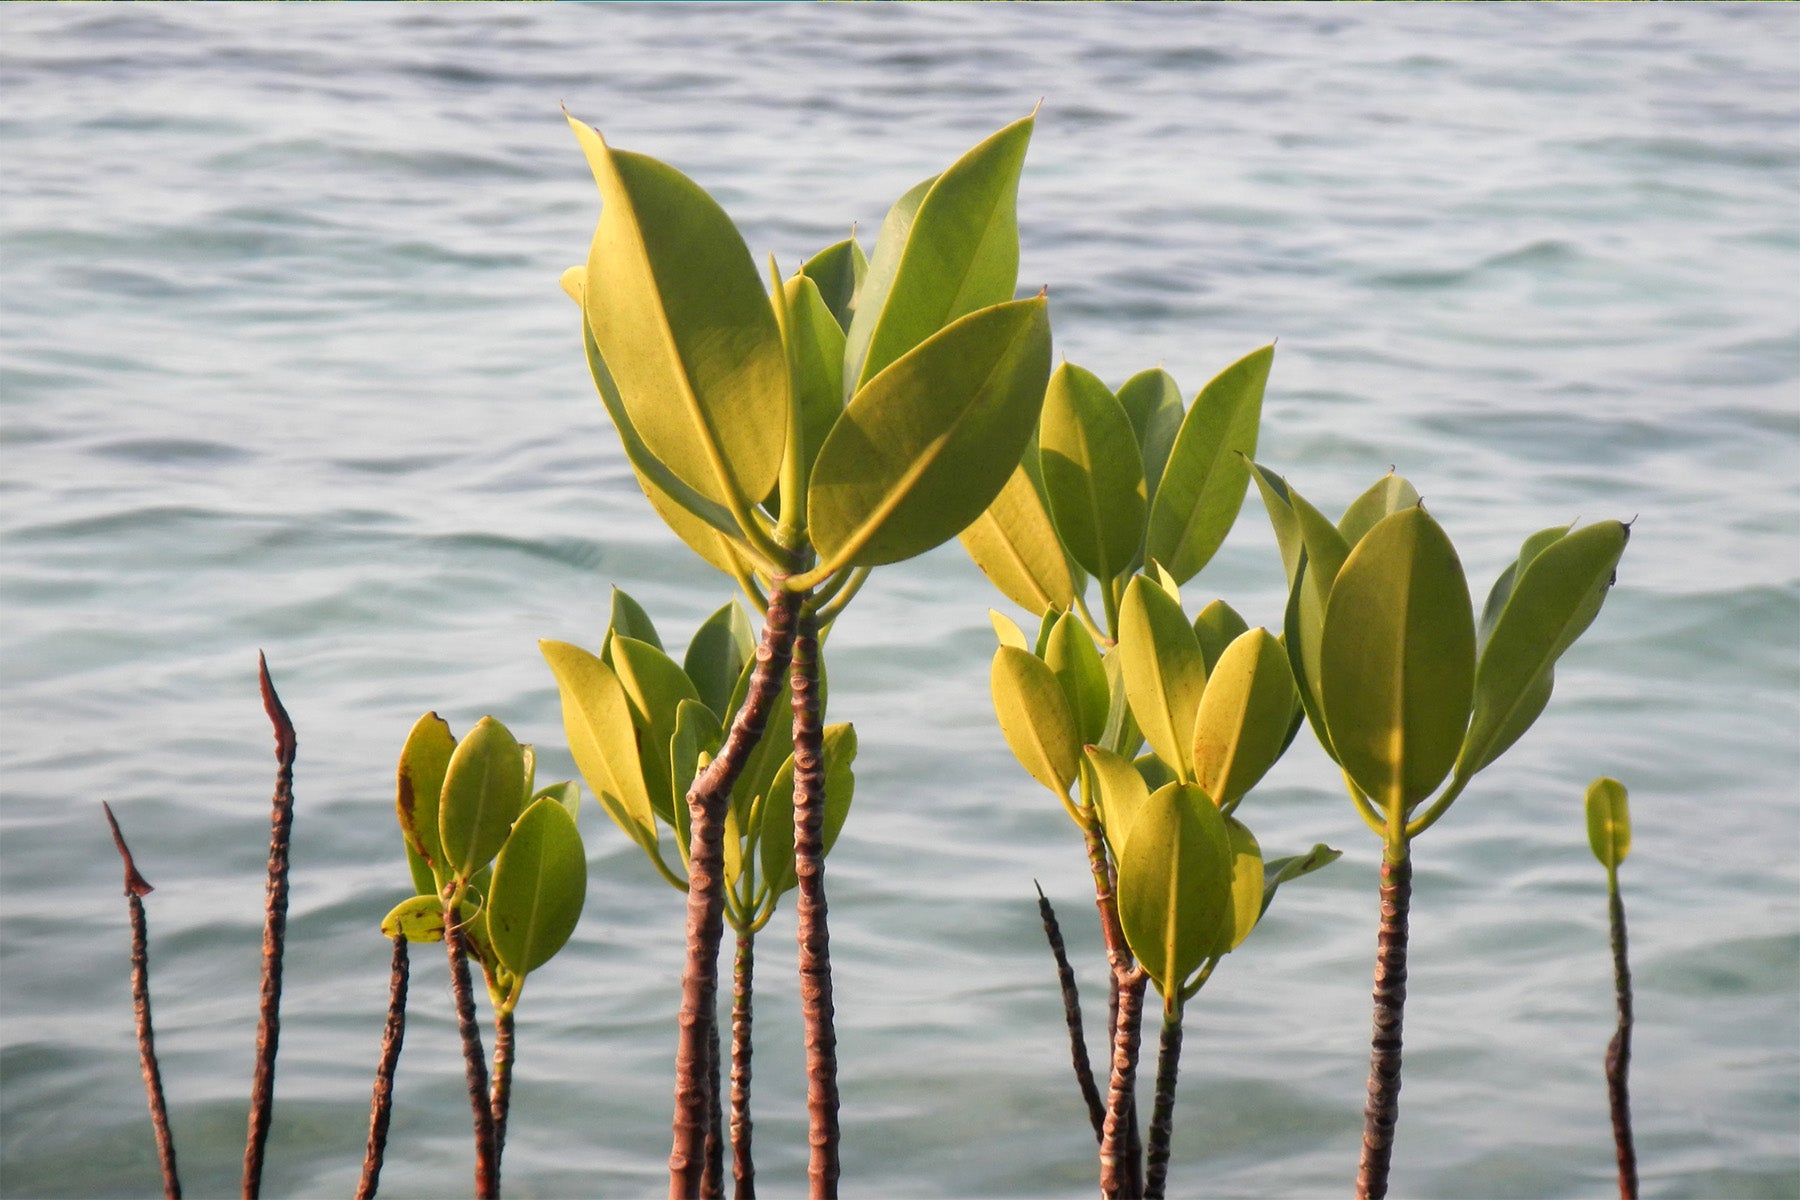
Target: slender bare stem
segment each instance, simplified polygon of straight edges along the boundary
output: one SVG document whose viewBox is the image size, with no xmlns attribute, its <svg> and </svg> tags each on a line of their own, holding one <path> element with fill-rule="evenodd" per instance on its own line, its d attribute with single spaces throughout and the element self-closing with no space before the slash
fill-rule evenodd
<svg viewBox="0 0 1800 1200">
<path fill-rule="evenodd" d="M 495 1025 L 495 1040 L 491 1081 L 489 1091 L 489 1106 L 492 1114 L 494 1146 L 494 1166 L 497 1183 L 503 1157 L 511 1097 L 513 1069 L 516 1055 L 515 1026 L 514 1013 L 510 1010 L 496 1014 Z"/>
<path fill-rule="evenodd" d="M 706 1079 L 707 1045 L 717 1018 L 718 955 L 723 923 L 723 814 L 734 783 L 763 730 L 788 669 L 792 653 L 795 623 L 804 595 L 786 589 L 777 578 L 771 594 L 755 668 L 743 707 L 736 715 L 720 753 L 694 783 L 686 799 L 691 813 L 686 961 L 679 1021 L 672 1151 L 670 1158 L 670 1196 L 675 1200 L 698 1195 L 705 1161 L 704 1147 L 711 1098 Z"/>
<path fill-rule="evenodd" d="M 1115 1048 L 1127 1022 L 1121 997 L 1130 985 L 1137 987 L 1140 1010 L 1145 975 L 1137 968 L 1122 930 L 1117 908 L 1116 877 L 1098 824 L 1091 822 L 1084 827 L 1085 847 L 1095 887 L 1095 899 L 1110 968 L 1109 1001 L 1109 1045 Z M 1117 1121 L 1119 1128 L 1113 1170 L 1124 1195 L 1136 1196 L 1142 1193 L 1142 1151 L 1134 1087 L 1117 1096 L 1109 1089 L 1107 1104 L 1108 1119 Z M 1129 1016 L 1134 1073 L 1136 1057 L 1137 1015 Z M 1108 1170 L 1105 1157 L 1105 1133 L 1102 1137 L 1102 1175 Z M 1122 1103 L 1123 1107 L 1115 1116 L 1114 1103 Z"/>
<path fill-rule="evenodd" d="M 708 1044 L 707 1071 L 708 1107 L 708 1125 L 705 1143 L 705 1164 L 701 1181 L 701 1200 L 723 1200 L 725 1128 L 721 1090 L 722 1086 L 721 1065 L 721 1038 L 717 1018 L 712 1023 Z"/>
<path fill-rule="evenodd" d="M 1173 1120 L 1178 1069 L 1183 1037 L 1181 1008 L 1176 1006 L 1165 1006 L 1161 1033 L 1154 1105 L 1150 1127 L 1144 1200 L 1163 1200 L 1171 1152 Z"/>
<path fill-rule="evenodd" d="M 1081 1093 L 1088 1107 L 1090 1119 L 1097 1141 L 1103 1137 L 1105 1107 L 1095 1080 L 1083 1029 L 1078 986 L 1053 907 L 1041 889 L 1034 881 L 1038 891 L 1040 915 L 1057 967 L 1070 1042 L 1073 1067 Z"/>
<path fill-rule="evenodd" d="M 404 934 L 395 935 L 391 971 L 390 1002 L 371 1102 L 370 1128 L 363 1169 L 356 1194 L 357 1200 L 373 1200 L 378 1190 L 391 1114 L 394 1079 L 404 1040 L 406 1003 L 409 981 L 409 961 L 408 942 Z"/>
<path fill-rule="evenodd" d="M 754 933 L 740 931 L 737 938 L 734 972 L 731 1073 L 731 1106 L 730 1129 L 733 1152 L 734 1200 L 755 1200 L 755 1176 L 752 1148 L 753 1123 L 750 1112 L 752 1061 L 752 993 L 754 966 Z"/>
<path fill-rule="evenodd" d="M 488 1085 L 488 1073 L 475 1014 L 475 1005 L 468 960 L 467 937 L 454 914 L 446 914 L 445 941 L 449 960 L 451 985 L 464 1052 L 467 1088 L 472 1115 L 475 1152 L 474 1182 L 476 1195 L 483 1200 L 492 1200 L 499 1195 L 498 1165 L 495 1150 L 494 1122 Z"/>
<path fill-rule="evenodd" d="M 1373 992 L 1373 1032 L 1365 1125 L 1356 1190 L 1357 1200 L 1379 1200 L 1387 1194 L 1390 1161 L 1398 1115 L 1401 1074 L 1402 1025 L 1407 979 L 1407 944 L 1412 872 L 1409 846 L 1405 842 L 1384 854 L 1380 895 L 1380 920 Z"/>
<path fill-rule="evenodd" d="M 1135 1092 L 1142 1004 L 1148 977 L 1140 968 L 1134 968 L 1120 983 L 1119 1017 L 1113 1033 L 1113 1048 L 1107 1110 L 1100 1151 L 1100 1178 L 1102 1195 L 1108 1200 L 1133 1200 L 1142 1194 L 1135 1154 L 1131 1149 L 1128 1128 L 1131 1099 Z"/>
<path fill-rule="evenodd" d="M 1609 907 L 1618 1014 L 1617 1030 L 1608 1047 L 1605 1064 L 1618 1167 L 1621 1200 L 1638 1200 L 1638 1177 L 1631 1122 L 1628 1085 L 1633 1020 L 1632 987 L 1627 955 L 1627 937 L 1624 911 L 1615 871 L 1610 874 Z"/>
<path fill-rule="evenodd" d="M 124 893 L 127 898 L 132 936 L 131 946 L 132 988 L 141 1066 L 164 1185 L 164 1193 L 168 1200 L 179 1200 L 181 1192 L 159 1065 L 155 1050 L 150 994 L 147 943 L 147 917 L 141 897 L 154 889 L 139 872 L 109 805 L 102 803 L 116 847 L 124 864 Z"/>
<path fill-rule="evenodd" d="M 254 1200 L 259 1194 L 266 1145 L 272 1120 L 275 1071 L 280 1032 L 279 1012 L 288 899 L 289 848 L 293 816 L 292 775 L 296 749 L 295 730 L 273 686 L 264 656 L 259 654 L 259 680 L 264 706 L 275 732 L 278 768 L 272 808 L 259 1025 L 242 1185 L 245 1200 Z"/>
<path fill-rule="evenodd" d="M 794 767 L 795 865 L 798 882 L 796 906 L 798 929 L 800 984 L 807 1068 L 810 1154 L 809 1179 L 811 1200 L 831 1200 L 836 1197 L 840 1172 L 837 1067 L 823 844 L 825 771 L 819 679 L 818 623 L 815 614 L 802 612 L 795 641 L 792 672 Z"/>
</svg>

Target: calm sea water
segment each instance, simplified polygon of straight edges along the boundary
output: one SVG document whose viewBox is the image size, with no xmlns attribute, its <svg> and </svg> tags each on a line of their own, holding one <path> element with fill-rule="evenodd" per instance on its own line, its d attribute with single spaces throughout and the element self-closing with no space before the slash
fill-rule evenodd
<svg viewBox="0 0 1800 1200">
<path fill-rule="evenodd" d="M 674 645 L 730 593 L 655 523 L 592 393 L 558 271 L 583 257 L 598 201 L 557 105 L 700 179 L 739 219 L 754 250 L 790 265 L 858 222 L 866 239 L 899 192 L 1044 99 L 1022 190 L 1023 288 L 1050 287 L 1058 352 L 1114 381 L 1160 361 L 1191 394 L 1229 360 L 1279 337 L 1260 456 L 1333 511 L 1395 463 L 1454 535 L 1480 595 L 1526 533 L 1575 518 L 1638 517 L 1609 607 L 1562 667 L 1549 713 L 1420 845 L 1397 1195 L 1602 1197 L 1613 1185 L 1601 1059 L 1612 1021 L 1603 875 L 1586 850 L 1579 800 L 1589 778 L 1615 773 L 1632 787 L 1636 849 L 1623 871 L 1639 1003 L 1633 1095 L 1646 1196 L 1800 1195 L 1800 12 L 1790 7 L 173 7 L 5 6 L 0 41 L 0 1191 L 12 1197 L 149 1195 L 157 1182 L 131 1033 L 125 914 L 99 801 L 112 802 L 156 891 L 149 899 L 159 1040 L 189 1194 L 235 1192 L 252 1047 L 272 742 L 254 690 L 261 648 L 300 733 L 290 950 L 269 1194 L 330 1196 L 354 1189 L 387 981 L 378 919 L 407 889 L 390 807 L 392 764 L 411 721 L 435 707 L 461 729 L 491 711 L 542 747 L 547 778 L 571 774 L 538 637 L 597 641 L 615 582 L 647 604 Z M 833 637 L 834 712 L 862 731 L 858 808 L 831 863 L 848 1196 L 1091 1195 L 1095 1169 L 1031 882 L 1058 901 L 1096 1013 L 1102 966 L 1075 832 L 1004 751 L 987 700 L 989 586 L 954 546 L 879 573 Z M 1377 851 L 1306 734 L 1245 811 L 1271 852 L 1331 841 L 1345 860 L 1292 890 L 1191 1010 L 1171 1191 L 1190 1196 L 1343 1195 L 1354 1169 L 1366 1059 Z M 515 1196 L 622 1197 L 663 1190 L 682 903 L 591 808 L 592 895 L 574 945 L 533 981 L 523 1013 L 507 1184 Z M 469 1136 L 442 968 L 422 955 L 385 1181 L 392 1196 L 450 1196 L 468 1188 Z M 803 1188 L 800 1054 L 785 914 L 762 941 L 756 1119 L 766 1193 Z M 1260 623 L 1279 620 L 1280 566 L 1256 501 L 1189 601 L 1223 595 Z"/>
</svg>

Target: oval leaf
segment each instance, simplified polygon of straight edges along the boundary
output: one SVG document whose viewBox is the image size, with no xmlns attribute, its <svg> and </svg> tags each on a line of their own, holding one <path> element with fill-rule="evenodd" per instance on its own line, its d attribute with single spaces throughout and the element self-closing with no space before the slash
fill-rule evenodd
<svg viewBox="0 0 1800 1200">
<path fill-rule="evenodd" d="M 1036 454 L 1029 442 L 1019 463 L 990 506 L 958 536 L 973 561 L 1004 595 L 1032 614 L 1040 617 L 1049 610 L 1066 611 L 1072 607 L 1076 581 L 1034 475 Z"/>
<path fill-rule="evenodd" d="M 1108 682 L 1102 658 L 1091 637 L 1073 614 L 1065 612 L 1056 622 L 1046 646 L 1045 661 L 1056 677 L 1069 703 L 1079 743 L 1097 743 L 1102 739 L 1108 723 L 1110 698 Z"/>
<path fill-rule="evenodd" d="M 1123 407 L 1098 376 L 1065 361 L 1050 377 L 1039 428 L 1040 460 L 1045 492 L 1058 534 L 1073 560 L 1105 584 L 1129 569 L 1143 542 L 1146 505 L 1145 475 L 1135 432 Z"/>
<path fill-rule="evenodd" d="M 663 645 L 651 618 L 639 603 L 620 588 L 613 586 L 611 594 L 611 608 L 608 629 L 609 634 L 625 636 L 647 643 L 660 651 Z M 612 666 L 610 647 L 603 658 Z"/>
<path fill-rule="evenodd" d="M 1225 823 L 1231 846 L 1230 919 L 1222 927 L 1211 955 L 1222 955 L 1235 949 L 1249 936 L 1264 910 L 1265 867 L 1258 843 L 1249 829 L 1234 818 L 1226 816 Z"/>
<path fill-rule="evenodd" d="M 1222 599 L 1215 599 L 1198 613 L 1193 622 L 1194 629 L 1209 676 L 1230 644 L 1248 631 L 1249 627 L 1243 617 Z"/>
<path fill-rule="evenodd" d="M 443 900 L 435 895 L 415 895 L 399 904 L 384 917 L 380 931 L 388 938 L 404 935 L 409 942 L 426 943 L 443 941 L 444 934 Z"/>
<path fill-rule="evenodd" d="M 1119 645 L 1125 690 L 1132 714 L 1156 755 L 1183 781 L 1193 778 L 1192 746 L 1196 715 L 1206 686 L 1205 665 L 1192 627 L 1174 599 L 1144 576 L 1136 576 L 1128 586 L 1120 611 Z"/>
<path fill-rule="evenodd" d="M 720 721 L 731 718 L 730 703 L 734 688 L 746 664 L 754 658 L 755 635 L 742 609 L 734 600 L 712 613 L 695 633 L 684 655 L 682 669 L 693 685 L 699 699 Z"/>
<path fill-rule="evenodd" d="M 506 840 L 508 831 L 521 812 L 525 798 L 522 749 L 505 726 L 490 716 L 481 719 L 455 750 L 448 765 L 440 802 L 439 828 L 447 869 L 460 879 L 467 879 L 492 859 Z"/>
<path fill-rule="evenodd" d="M 853 237 L 833 244 L 820 251 L 803 264 L 801 272 L 815 284 L 822 300 L 842 331 L 849 328 L 857 297 L 868 268 L 868 261 L 859 243 Z M 841 357 L 840 365 L 834 377 L 834 389 L 842 400 Z"/>
<path fill-rule="evenodd" d="M 1248 481 L 1248 461 L 1255 453 L 1263 396 L 1275 348 L 1271 345 L 1251 353 L 1226 369 L 1204 388 L 1183 420 L 1151 505 L 1144 547 L 1145 558 L 1158 560 L 1180 583 L 1188 580 L 1209 561 L 1226 537 L 1242 506 Z"/>
<path fill-rule="evenodd" d="M 397 772 L 396 807 L 398 821 L 409 850 L 420 857 L 428 867 L 445 870 L 439 830 L 438 808 L 445 776 L 457 743 L 447 724 L 433 711 L 420 717 L 410 732 L 400 757 Z M 418 887 L 417 891 L 435 893 L 436 887 Z M 415 885 L 423 882 L 415 877 Z"/>
<path fill-rule="evenodd" d="M 1132 762 L 1120 755 L 1097 746 L 1084 747 L 1084 769 L 1097 805 L 1102 829 L 1116 859 L 1128 840 L 1133 822 L 1151 794 L 1151 790 Z"/>
<path fill-rule="evenodd" d="M 1260 628 L 1248 631 L 1233 641 L 1208 677 L 1194 727 L 1195 782 L 1228 811 L 1261 779 L 1284 751 L 1292 724 L 1296 697 L 1285 649 L 1268 631 Z"/>
<path fill-rule="evenodd" d="M 633 724 L 640 733 L 639 746 L 643 774 L 653 811 L 665 821 L 673 821 L 673 806 L 679 798 L 670 792 L 671 767 L 668 748 L 675 732 L 679 705 L 684 701 L 699 702 L 697 691 L 680 666 L 653 645 L 633 638 L 614 635 L 610 642 L 613 668 L 628 701 Z"/>
<path fill-rule="evenodd" d="M 1599 777 L 1592 782 L 1586 792 L 1585 805 L 1590 846 L 1597 859 L 1610 872 L 1615 871 L 1629 853 L 1631 837 L 1627 790 L 1618 780 L 1608 777 Z"/>
<path fill-rule="evenodd" d="M 1224 818 L 1203 791 L 1188 784 L 1169 784 L 1150 795 L 1135 818 L 1118 865 L 1118 902 L 1120 922 L 1130 948 L 1166 999 L 1179 991 L 1186 979 L 1217 953 L 1233 932 L 1232 869 L 1234 851 Z"/>
<path fill-rule="evenodd" d="M 545 640 L 538 644 L 559 685 L 564 728 L 572 756 L 585 782 L 611 816 L 622 812 L 637 830 L 632 838 L 641 845 L 655 845 L 655 818 L 644 776 L 629 700 L 615 673 L 595 655 L 567 643 Z"/>
<path fill-rule="evenodd" d="M 1338 523 L 1337 528 L 1347 544 L 1353 546 L 1383 518 L 1394 513 L 1418 506 L 1421 496 L 1407 479 L 1391 472 L 1379 480 L 1352 503 Z"/>
<path fill-rule="evenodd" d="M 575 821 L 557 799 L 548 797 L 535 802 L 518 820 L 497 858 L 487 904 L 489 940 L 502 963 L 516 976 L 525 977 L 557 953 L 571 936 L 581 913 L 587 887 L 587 862 Z"/>
<path fill-rule="evenodd" d="M 992 660 L 990 684 L 996 715 L 1007 744 L 1028 774 L 1064 799 L 1078 777 L 1078 763 L 1082 742 L 1066 696 L 1053 670 L 1042 660 L 1014 646 L 1000 646 Z"/>
<path fill-rule="evenodd" d="M 783 331 L 792 365 L 795 401 L 801 413 L 800 479 L 806 479 L 818 452 L 844 407 L 841 377 L 844 349 L 844 333 L 811 278 L 798 274 L 785 282 L 786 304 L 776 311 L 786 313 Z"/>
<path fill-rule="evenodd" d="M 1146 496 L 1154 496 L 1184 417 L 1184 404 L 1177 382 L 1164 370 L 1156 367 L 1133 376 L 1120 387 L 1116 396 L 1131 422 L 1140 452 L 1146 483 Z"/>
<path fill-rule="evenodd" d="M 739 512 L 769 494 L 776 481 L 787 432 L 789 373 L 779 331 L 748 250 L 730 218 L 704 190 L 671 166 L 642 155 L 612 150 L 594 129 L 569 118 L 602 194 L 603 208 L 590 253 L 584 308 L 600 352 L 617 382 L 629 416 L 652 453 L 694 490 Z"/>
<path fill-rule="evenodd" d="M 1456 759 L 1469 718 L 1474 676 L 1474 628 L 1472 607 L 1461 563 L 1447 535 L 1423 508 L 1416 507 L 1383 519 L 1355 546 L 1333 585 L 1323 633 L 1321 694 L 1323 711 L 1340 762 L 1359 788 L 1385 812 L 1403 814 L 1434 791 Z"/>
<path fill-rule="evenodd" d="M 825 568 L 880 565 L 912 557 L 958 534 L 990 505 L 1016 467 L 1037 418 L 1049 369 L 1050 343 L 1046 301 L 1042 297 L 984 308 L 947 327 L 894 363 L 857 393 L 822 446 L 811 476 L 808 504 L 811 537 Z"/>
</svg>

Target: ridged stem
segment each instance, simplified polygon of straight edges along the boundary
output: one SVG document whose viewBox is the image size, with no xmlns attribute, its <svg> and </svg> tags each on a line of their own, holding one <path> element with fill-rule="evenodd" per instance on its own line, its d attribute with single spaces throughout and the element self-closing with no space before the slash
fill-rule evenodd
<svg viewBox="0 0 1800 1200">
<path fill-rule="evenodd" d="M 1145 1200 L 1163 1200 L 1171 1151 L 1173 1120 L 1178 1070 L 1183 1038 L 1181 1009 L 1165 1007 L 1161 1032 L 1155 1096 L 1149 1133 L 1146 1180 L 1144 1192 Z"/>
<path fill-rule="evenodd" d="M 1397 1120 L 1401 1076 L 1402 1022 L 1406 995 L 1408 919 L 1411 893 L 1412 868 L 1409 846 L 1404 842 L 1384 855 L 1381 878 L 1378 947 L 1373 990 L 1373 1032 L 1362 1150 L 1356 1185 L 1357 1200 L 1379 1200 L 1387 1194 L 1390 1162 Z"/>
<path fill-rule="evenodd" d="M 1040 917 L 1056 963 L 1070 1041 L 1072 1062 L 1078 1085 L 1089 1111 L 1090 1122 L 1098 1142 L 1103 1136 L 1106 1106 L 1099 1093 L 1086 1043 L 1080 1007 L 1079 989 L 1054 909 L 1040 887 L 1038 889 Z"/>
<path fill-rule="evenodd" d="M 670 1197 L 674 1200 L 700 1195 L 711 1100 L 706 1068 L 709 1042 L 717 1020 L 718 956 L 723 924 L 723 814 L 733 786 L 761 734 L 788 670 L 802 594 L 788 590 L 775 579 L 754 669 L 743 707 L 736 715 L 719 754 L 695 781 L 686 798 L 691 815 L 686 960 L 679 1020 L 672 1149 L 670 1157 Z"/>
<path fill-rule="evenodd" d="M 246 1200 L 252 1200 L 260 1194 L 264 1155 L 272 1119 L 275 1072 L 280 1032 L 279 1013 L 289 887 L 289 849 L 293 816 L 292 774 L 297 742 L 294 727 L 274 689 L 264 656 L 259 655 L 259 681 L 265 711 L 273 725 L 277 747 L 277 777 L 272 804 L 259 1024 L 243 1174 L 242 1193 Z"/>
<path fill-rule="evenodd" d="M 1625 916 L 1615 870 L 1609 880 L 1609 908 L 1618 1016 L 1617 1030 L 1608 1047 L 1605 1063 L 1618 1169 L 1621 1200 L 1638 1200 L 1638 1177 L 1631 1123 L 1628 1084 L 1633 1018 L 1631 977 L 1628 962 Z"/>
<path fill-rule="evenodd" d="M 493 1116 L 488 1088 L 488 1074 L 475 1013 L 474 997 L 468 961 L 467 940 L 461 926 L 451 914 L 446 914 L 445 942 L 449 961 L 451 987 L 465 1059 L 466 1084 L 472 1116 L 475 1155 L 474 1192 L 482 1200 L 491 1200 L 498 1195 L 498 1174 L 495 1156 Z"/>
<path fill-rule="evenodd" d="M 1085 848 L 1095 888 L 1095 899 L 1110 969 L 1109 994 L 1109 1048 L 1116 1047 L 1123 1024 L 1121 996 L 1128 986 L 1135 985 L 1139 992 L 1140 1009 L 1144 976 L 1137 968 L 1122 929 L 1117 907 L 1116 878 L 1099 825 L 1093 821 L 1083 826 Z M 1121 1129 L 1114 1170 L 1126 1195 L 1136 1196 L 1142 1193 L 1142 1149 L 1134 1089 L 1127 1089 L 1118 1118 Z M 1131 1029 L 1133 1064 L 1135 1070 L 1137 1030 Z M 1113 1116 L 1113 1097 L 1109 1089 L 1107 1112 L 1109 1119 Z"/>
<path fill-rule="evenodd" d="M 708 1127 L 704 1145 L 705 1161 L 701 1182 L 701 1200 L 723 1200 L 724 1152 L 726 1132 L 721 1094 L 721 1038 L 717 1018 L 712 1023 L 708 1044 L 707 1077 L 708 1101 Z"/>
<path fill-rule="evenodd" d="M 832 1200 L 837 1194 L 840 1170 L 837 1066 L 823 843 L 825 766 L 824 762 L 817 616 L 803 611 L 795 640 L 792 671 L 794 770 L 795 869 L 798 882 L 796 905 L 798 930 L 800 986 L 808 1085 L 809 1143 L 809 1193 L 813 1200 Z"/>
<path fill-rule="evenodd" d="M 739 932 L 737 939 L 734 972 L 732 1031 L 730 1128 L 733 1152 L 734 1200 L 755 1200 L 755 1173 L 752 1152 L 753 1124 L 750 1111 L 752 1067 L 752 995 L 754 964 L 754 933 Z"/>
<path fill-rule="evenodd" d="M 513 1072 L 516 1055 L 515 1019 L 512 1011 L 508 1010 L 495 1014 L 495 1039 L 489 1101 L 493 1124 L 495 1184 L 497 1189 L 502 1164 L 510 1106 Z"/>
<path fill-rule="evenodd" d="M 409 984 L 409 958 L 408 941 L 403 933 L 394 937 L 390 984 L 390 1002 L 371 1101 L 370 1126 L 363 1167 L 356 1195 L 357 1200 L 372 1200 L 377 1193 L 391 1115 L 394 1080 L 404 1040 L 406 1003 Z"/>
<path fill-rule="evenodd" d="M 1132 1150 L 1129 1126 L 1133 1110 L 1132 1099 L 1135 1092 L 1142 1005 L 1148 977 L 1141 969 L 1135 969 L 1120 981 L 1118 1019 L 1114 1030 L 1109 1093 L 1099 1159 L 1101 1192 L 1105 1200 L 1133 1200 L 1142 1194 L 1136 1153 Z"/>
</svg>

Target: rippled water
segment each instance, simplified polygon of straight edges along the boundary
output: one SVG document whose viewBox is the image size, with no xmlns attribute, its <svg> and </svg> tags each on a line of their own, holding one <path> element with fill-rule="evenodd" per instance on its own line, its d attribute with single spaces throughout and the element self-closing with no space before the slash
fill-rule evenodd
<svg viewBox="0 0 1800 1200">
<path fill-rule="evenodd" d="M 1639 995 L 1634 1100 L 1646 1196 L 1800 1195 L 1800 92 L 1793 7 L 283 7 L 8 6 L 0 12 L 0 682 L 0 1190 L 11 1196 L 149 1194 L 157 1184 L 131 1036 L 124 911 L 98 801 L 112 801 L 157 892 L 149 900 L 160 1047 L 189 1194 L 235 1192 L 252 1044 L 271 747 L 253 676 L 260 647 L 300 731 L 293 909 L 270 1194 L 337 1195 L 353 1190 L 387 979 L 377 920 L 406 889 L 389 807 L 393 757 L 417 713 L 438 707 L 460 730 L 489 710 L 544 747 L 548 778 L 571 773 L 537 637 L 596 641 L 614 582 L 643 600 L 675 644 L 729 593 L 654 522 L 593 396 L 557 273 L 583 255 L 597 200 L 557 104 L 693 174 L 737 216 L 754 251 L 790 264 L 858 221 L 867 238 L 899 192 L 1044 98 L 1021 194 L 1024 288 L 1049 284 L 1059 352 L 1115 381 L 1160 361 L 1192 392 L 1228 361 L 1279 336 L 1260 456 L 1330 509 L 1397 463 L 1457 540 L 1479 596 L 1526 532 L 1575 518 L 1638 517 L 1608 610 L 1562 667 L 1550 712 L 1419 846 L 1397 1195 L 1604 1196 L 1612 1173 L 1600 1059 L 1612 1022 L 1602 874 L 1587 852 L 1578 805 L 1587 780 L 1611 772 L 1632 786 L 1636 850 L 1623 872 Z M 848 1195 L 1089 1195 L 1095 1169 L 1031 891 L 1035 877 L 1060 905 L 1095 1012 L 1103 983 L 1078 838 L 1002 747 L 986 699 L 991 589 L 954 546 L 878 575 L 833 637 L 834 712 L 862 731 L 858 809 L 831 863 Z M 1361 1123 L 1377 850 L 1305 735 L 1245 811 L 1272 852 L 1329 840 L 1348 851 L 1337 868 L 1294 888 L 1190 1011 L 1173 1193 L 1279 1197 L 1347 1192 Z M 507 1184 L 516 1196 L 647 1196 L 663 1189 L 682 904 L 590 808 L 593 887 L 576 943 L 534 982 L 523 1015 Z M 467 1188 L 468 1131 L 441 969 L 422 959 L 386 1179 L 390 1195 L 444 1196 Z M 784 917 L 760 955 L 757 1145 L 769 1195 L 803 1187 L 803 1099 Z M 1257 622 L 1279 619 L 1279 562 L 1256 502 L 1189 600 L 1224 595 Z"/>
</svg>

